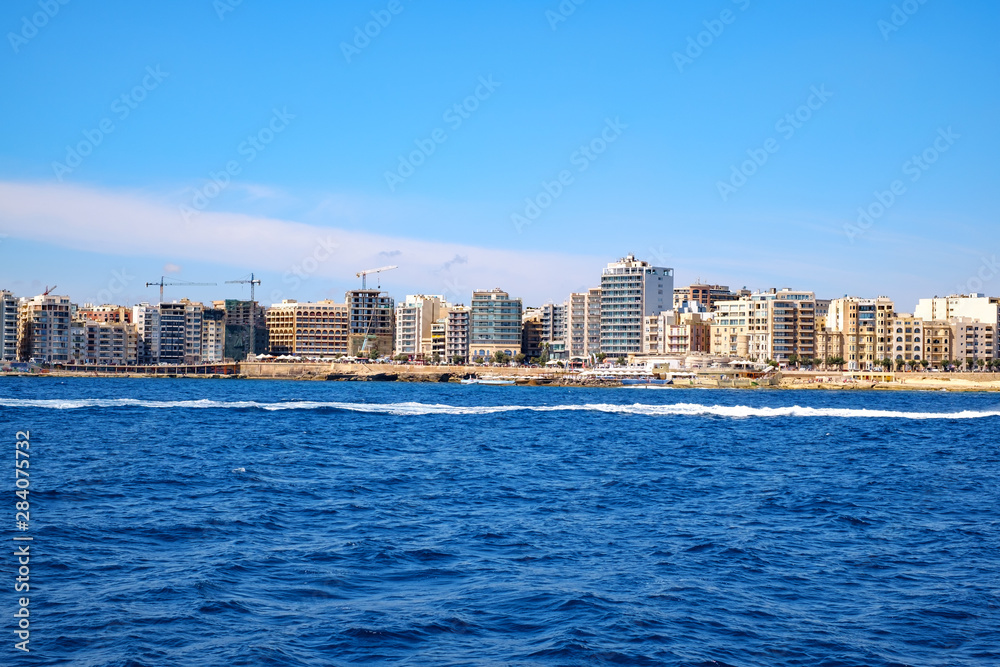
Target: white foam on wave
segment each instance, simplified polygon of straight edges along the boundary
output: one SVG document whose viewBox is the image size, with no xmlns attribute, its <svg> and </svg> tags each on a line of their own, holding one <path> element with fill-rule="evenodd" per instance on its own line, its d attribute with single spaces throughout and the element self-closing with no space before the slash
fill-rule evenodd
<svg viewBox="0 0 1000 667">
<path fill-rule="evenodd" d="M 491 406 L 457 406 L 408 402 L 380 404 L 315 401 L 297 401 L 279 402 L 194 400 L 154 401 L 124 398 L 114 399 L 22 399 L 0 398 L 0 407 L 51 409 L 115 408 L 128 407 L 158 409 L 260 409 L 270 411 L 328 409 L 407 416 L 436 415 L 480 415 L 522 411 L 545 412 L 574 411 L 653 416 L 714 416 L 730 418 L 814 417 L 904 419 L 918 420 L 937 419 L 978 419 L 1000 416 L 1000 411 L 920 412 L 841 408 L 818 408 L 797 406 L 778 407 L 725 406 L 684 403 L 662 405 L 636 404 L 623 405 L 602 403 L 594 404 L 535 406 L 513 405 Z"/>
</svg>

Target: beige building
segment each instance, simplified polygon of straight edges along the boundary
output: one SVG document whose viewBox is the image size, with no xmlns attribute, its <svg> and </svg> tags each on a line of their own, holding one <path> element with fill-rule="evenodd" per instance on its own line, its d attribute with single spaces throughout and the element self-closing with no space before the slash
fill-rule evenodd
<svg viewBox="0 0 1000 667">
<path fill-rule="evenodd" d="M 658 315 L 644 317 L 643 354 L 674 355 L 685 355 L 709 352 L 711 347 L 711 322 L 700 313 L 677 313 L 669 311 Z"/>
<path fill-rule="evenodd" d="M 442 295 L 408 295 L 403 302 L 396 304 L 395 323 L 395 347 L 394 354 L 404 354 L 417 359 L 429 359 L 434 351 L 434 341 L 433 330 L 435 322 L 445 317 L 449 305 Z M 443 327 L 442 336 L 440 354 L 444 352 Z"/>
<path fill-rule="evenodd" d="M 300 303 L 294 300 L 285 300 L 279 304 L 275 304 L 268 308 L 265 315 L 268 329 L 271 353 L 277 355 L 330 356 L 343 356 L 348 354 L 348 343 L 349 329 L 348 325 L 349 311 L 348 305 L 326 300 L 313 303 Z"/>
<path fill-rule="evenodd" d="M 952 360 L 958 363 L 964 363 L 968 366 L 978 366 L 982 362 L 990 362 L 997 358 L 996 350 L 997 338 L 997 327 L 991 322 L 982 322 L 974 318 L 956 317 L 951 322 L 954 338 L 953 355 Z"/>
<path fill-rule="evenodd" d="M 23 361 L 35 360 L 46 363 L 65 363 L 70 361 L 71 307 L 69 296 L 43 295 L 22 299 L 19 305 L 17 344 L 18 360 Z"/>
<path fill-rule="evenodd" d="M 882 361 L 891 357 L 890 331 L 895 313 L 895 306 L 893 301 L 887 297 L 881 296 L 874 299 L 864 299 L 857 297 L 845 297 L 831 300 L 825 307 L 826 314 L 822 321 L 827 332 L 838 333 L 842 335 L 839 354 L 816 354 L 819 359 L 838 357 L 845 359 L 845 368 L 852 371 L 869 370 L 882 365 Z M 828 348 L 832 341 L 829 337 L 825 337 L 824 346 Z"/>
<path fill-rule="evenodd" d="M 787 364 L 790 357 L 795 354 L 800 358 L 813 358 L 816 354 L 815 293 L 785 288 L 778 290 L 773 288 L 766 292 L 759 292 L 735 301 L 717 303 L 715 322 L 712 326 L 711 341 L 713 354 L 743 358 L 759 361 L 773 360 L 783 365 Z"/>
</svg>

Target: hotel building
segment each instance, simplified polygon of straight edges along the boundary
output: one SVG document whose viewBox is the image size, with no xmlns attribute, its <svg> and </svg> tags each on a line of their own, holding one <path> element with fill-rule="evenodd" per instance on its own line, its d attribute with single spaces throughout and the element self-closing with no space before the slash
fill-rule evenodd
<svg viewBox="0 0 1000 667">
<path fill-rule="evenodd" d="M 71 309 L 69 296 L 39 295 L 31 298 L 22 299 L 19 305 L 17 347 L 19 361 L 27 361 L 34 359 L 39 362 L 56 363 L 65 363 L 69 361 L 71 326 Z"/>
<path fill-rule="evenodd" d="M 18 314 L 19 308 L 17 299 L 10 291 L 2 290 L 0 294 L 0 361 L 17 361 Z"/>
<path fill-rule="evenodd" d="M 673 300 L 673 269 L 653 266 L 647 262 L 636 259 L 634 255 L 629 255 L 616 262 L 609 263 L 602 273 L 601 282 L 601 300 L 600 351 L 612 357 L 622 357 L 642 353 L 643 323 L 644 318 L 672 309 Z"/>
<path fill-rule="evenodd" d="M 271 354 L 277 355 L 344 356 L 348 354 L 349 327 L 349 306 L 328 300 L 311 303 L 300 303 L 294 300 L 285 300 L 278 304 L 271 305 L 266 311 L 266 318 Z"/>
<path fill-rule="evenodd" d="M 523 308 L 521 299 L 511 297 L 500 288 L 489 290 L 481 290 L 473 292 L 471 305 L 469 347 L 470 357 L 479 357 L 488 358 L 499 351 L 512 357 L 520 351 L 521 347 L 522 312 Z"/>
</svg>

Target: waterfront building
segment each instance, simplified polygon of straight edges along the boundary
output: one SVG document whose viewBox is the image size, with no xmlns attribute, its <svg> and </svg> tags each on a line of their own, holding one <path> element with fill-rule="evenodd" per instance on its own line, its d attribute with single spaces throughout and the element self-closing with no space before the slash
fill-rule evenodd
<svg viewBox="0 0 1000 667">
<path fill-rule="evenodd" d="M 568 309 L 567 303 L 557 304 L 551 302 L 540 306 L 539 311 L 542 328 L 541 333 L 543 344 L 547 344 L 550 351 L 550 357 L 554 359 L 566 359 L 569 355 L 566 342 L 568 327 L 567 313 Z"/>
<path fill-rule="evenodd" d="M 825 307 L 825 314 L 821 316 L 826 330 L 843 333 L 842 355 L 831 355 L 842 357 L 845 361 L 846 369 L 851 371 L 871 370 L 887 358 L 892 358 L 891 330 L 895 313 L 894 301 L 882 295 L 874 299 L 846 297 L 831 300 Z"/>
<path fill-rule="evenodd" d="M 133 306 L 132 313 L 132 320 L 136 330 L 138 340 L 137 349 L 138 364 L 151 365 L 159 363 L 161 330 L 160 326 L 160 310 L 158 305 L 152 305 L 146 302 Z"/>
<path fill-rule="evenodd" d="M 956 332 L 949 321 L 934 320 L 930 321 L 922 320 L 924 337 L 924 357 L 932 365 L 936 367 L 953 360 L 953 352 Z"/>
<path fill-rule="evenodd" d="M 468 361 L 469 351 L 470 309 L 462 304 L 447 308 L 445 316 L 445 356 L 447 361 L 452 362 L 456 360 L 463 362 Z"/>
<path fill-rule="evenodd" d="M 0 294 L 0 361 L 17 361 L 18 314 L 19 307 L 17 298 L 10 291 L 2 290 Z"/>
<path fill-rule="evenodd" d="M 939 321 L 944 320 L 951 321 L 957 318 L 965 318 L 971 320 L 977 320 L 985 326 L 991 326 L 995 332 L 1000 324 L 1000 297 L 988 297 L 983 294 L 974 293 L 966 295 L 952 295 L 945 297 L 937 297 L 920 299 L 914 311 L 915 316 L 926 321 Z M 994 346 L 992 350 L 993 359 L 1000 357 L 1000 341 L 994 340 Z"/>
<path fill-rule="evenodd" d="M 586 294 L 586 302 L 585 306 L 586 312 L 585 326 L 586 336 L 584 355 L 588 356 L 600 354 L 601 324 L 601 289 L 599 288 L 590 288 Z"/>
<path fill-rule="evenodd" d="M 522 329 L 522 316 L 523 306 L 520 298 L 511 298 L 509 294 L 498 288 L 473 291 L 470 314 L 470 328 L 469 345 L 470 357 L 488 358 L 499 352 L 512 357 L 521 349 Z"/>
<path fill-rule="evenodd" d="M 69 296 L 43 295 L 21 299 L 19 306 L 17 347 L 19 361 L 34 360 L 47 363 L 65 363 L 69 361 L 71 314 Z"/>
<path fill-rule="evenodd" d="M 534 308 L 529 308 L 524 313 L 522 317 L 522 329 L 521 352 L 529 359 L 538 358 L 542 355 L 543 345 L 543 337 L 542 333 L 543 329 L 540 309 Z"/>
<path fill-rule="evenodd" d="M 711 352 L 711 321 L 701 313 L 678 313 L 671 310 L 663 313 L 644 318 L 643 354 L 674 355 L 685 355 Z"/>
<path fill-rule="evenodd" d="M 587 292 L 571 293 L 566 303 L 566 349 L 570 358 L 582 358 L 587 356 Z"/>
<path fill-rule="evenodd" d="M 724 302 L 717 304 L 713 322 L 711 326 L 711 353 L 716 355 L 747 359 L 749 352 L 749 335 L 752 304 L 749 298 L 741 298 L 740 300 Z"/>
<path fill-rule="evenodd" d="M 601 282 L 601 302 L 600 351 L 612 357 L 622 357 L 642 352 L 643 318 L 661 313 L 671 309 L 673 300 L 673 269 L 654 266 L 630 254 L 616 262 L 609 263 L 602 273 Z"/>
<path fill-rule="evenodd" d="M 226 312 L 224 308 L 214 307 L 217 302 L 213 302 L 213 307 L 204 309 L 202 313 L 202 343 L 201 347 L 202 357 L 202 363 L 219 363 L 225 360 L 225 318 Z"/>
<path fill-rule="evenodd" d="M 924 359 L 924 323 L 922 319 L 908 313 L 900 313 L 895 316 L 891 322 L 890 334 L 891 338 L 891 357 L 894 361 L 913 362 L 919 362 Z"/>
<path fill-rule="evenodd" d="M 726 301 L 734 301 L 751 294 L 750 290 L 745 289 L 733 291 L 727 286 L 704 284 L 700 282 L 686 286 L 675 288 L 673 292 L 673 301 L 672 310 L 677 311 L 682 310 L 686 304 L 695 311 L 692 305 L 696 302 L 701 304 L 707 312 L 715 311 L 716 303 Z"/>
<path fill-rule="evenodd" d="M 403 302 L 396 305 L 395 320 L 395 354 L 403 354 L 420 359 L 430 358 L 434 351 L 434 340 L 433 331 L 435 322 L 443 318 L 449 305 L 442 295 L 419 295 L 407 295 Z M 445 334 L 442 326 L 441 335 Z M 439 353 L 444 351 L 443 346 Z"/>
<path fill-rule="evenodd" d="M 349 290 L 346 294 L 346 301 L 349 311 L 348 325 L 349 329 L 348 341 L 349 355 L 358 356 L 363 353 L 367 355 L 389 355 L 394 348 L 394 299 L 378 289 Z"/>
<path fill-rule="evenodd" d="M 951 319 L 954 340 L 953 355 L 953 361 L 974 368 L 998 358 L 996 351 L 997 337 L 997 326 L 992 322 L 983 322 L 978 319 L 958 316 Z"/>
<path fill-rule="evenodd" d="M 86 319 L 72 321 L 71 329 L 71 356 L 73 363 L 102 366 L 137 364 L 137 334 L 135 326 L 131 323 L 121 322 L 95 321 Z"/>
<path fill-rule="evenodd" d="M 813 358 L 816 354 L 815 294 L 811 292 L 785 288 L 778 290 L 773 288 L 768 291 L 755 293 L 735 301 L 722 302 L 717 304 L 711 336 L 713 354 L 723 355 L 760 361 L 773 360 L 785 366 L 793 355 L 802 358 Z"/>
<path fill-rule="evenodd" d="M 237 361 L 246 359 L 248 355 L 265 353 L 269 349 L 268 328 L 264 308 L 256 301 L 229 299 L 213 302 L 213 308 L 224 310 L 224 343 L 223 358 Z M 251 335 L 253 340 L 251 345 Z"/>
<path fill-rule="evenodd" d="M 294 300 L 285 300 L 269 307 L 265 313 L 271 354 L 279 355 L 332 356 L 346 356 L 349 350 L 349 305 L 327 300 L 311 303 L 300 303 Z"/>
</svg>

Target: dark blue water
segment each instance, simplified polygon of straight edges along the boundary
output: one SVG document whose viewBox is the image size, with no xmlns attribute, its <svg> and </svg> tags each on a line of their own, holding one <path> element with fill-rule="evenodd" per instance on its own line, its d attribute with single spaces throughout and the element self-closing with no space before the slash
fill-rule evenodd
<svg viewBox="0 0 1000 667">
<path fill-rule="evenodd" d="M 1000 665 L 1000 510 L 998 504 L 1000 397 L 995 394 L 583 389 L 358 383 L 0 378 L 0 432 L 4 433 L 4 539 L 13 544 L 13 433 L 31 429 L 32 654 L 13 650 L 14 558 L 0 555 L 0 608 L 5 619 L 0 664 L 67 665 L 811 665 Z M 811 410 L 770 410 L 798 405 Z"/>
</svg>

